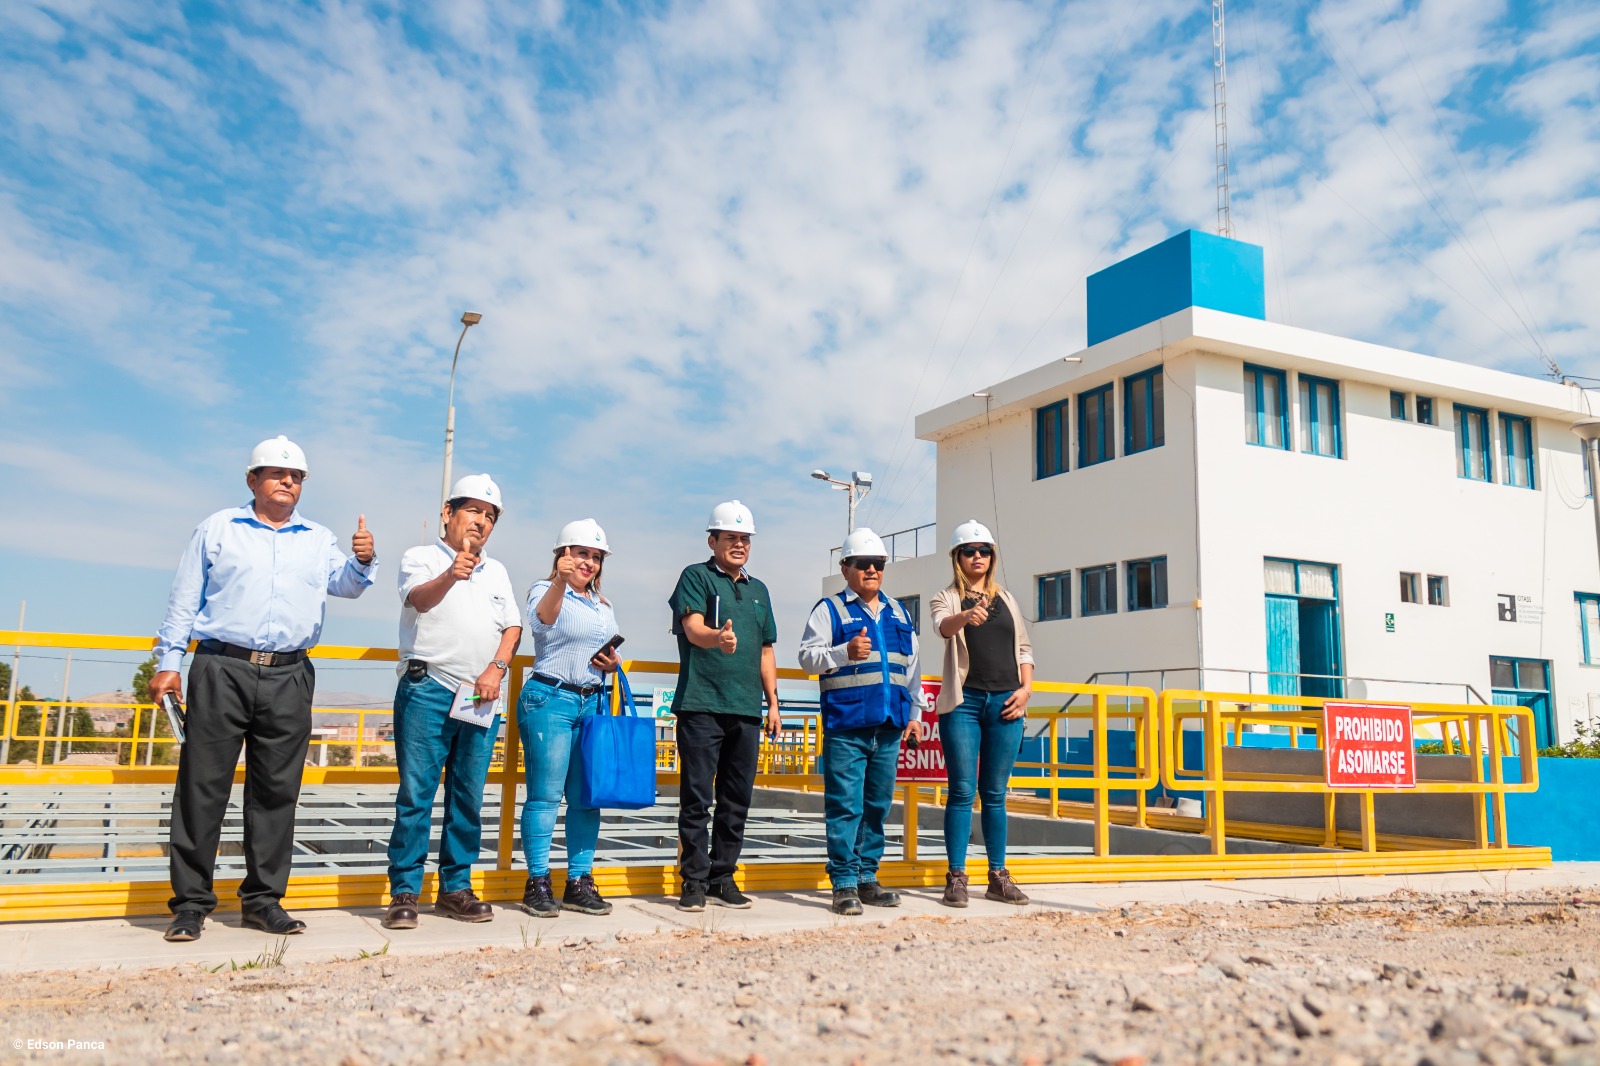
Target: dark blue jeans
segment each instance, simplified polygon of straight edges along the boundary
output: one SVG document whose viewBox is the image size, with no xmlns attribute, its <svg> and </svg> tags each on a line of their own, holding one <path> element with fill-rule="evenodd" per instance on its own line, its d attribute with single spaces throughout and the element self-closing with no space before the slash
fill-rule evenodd
<svg viewBox="0 0 1600 1066">
<path fill-rule="evenodd" d="M 498 715 L 489 729 L 448 717 L 455 693 L 429 677 L 416 682 L 402 677 L 394 701 L 396 756 L 400 781 L 395 803 L 395 818 L 388 849 L 390 893 L 420 893 L 429 844 L 433 805 L 443 771 L 445 794 L 440 850 L 440 892 L 453 892 L 470 887 L 471 867 L 478 857 L 481 843 L 481 810 L 486 777 L 499 727 Z"/>
<path fill-rule="evenodd" d="M 548 876 L 550 852 L 559 809 L 564 795 L 567 803 L 565 833 L 568 880 L 591 873 L 600 825 L 600 810 L 579 804 L 584 774 L 579 742 L 582 719 L 599 713 L 603 696 L 599 692 L 586 697 L 530 679 L 522 689 L 518 711 L 518 724 L 523 746 L 526 794 L 521 819 L 523 848 L 530 876 Z"/>
<path fill-rule="evenodd" d="M 1008 783 L 1022 742 L 1024 717 L 1002 722 L 999 712 L 1012 693 L 964 689 L 962 704 L 940 718 L 939 725 L 948 773 L 948 793 L 944 815 L 945 846 L 950 870 L 964 871 L 971 832 L 973 796 L 982 800 L 981 824 L 989 869 L 1001 869 L 1005 864 L 1007 833 L 1006 795 Z"/>
<path fill-rule="evenodd" d="M 833 889 L 857 887 L 860 883 L 874 881 L 885 846 L 884 822 L 893 802 L 901 730 L 890 722 L 879 726 L 853 730 L 826 731 L 824 738 L 825 820 L 828 859 L 826 867 Z"/>
</svg>

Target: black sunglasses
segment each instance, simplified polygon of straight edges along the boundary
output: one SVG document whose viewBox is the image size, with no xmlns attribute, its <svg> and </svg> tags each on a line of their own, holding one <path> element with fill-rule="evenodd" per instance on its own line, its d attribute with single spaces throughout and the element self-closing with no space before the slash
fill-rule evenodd
<svg viewBox="0 0 1600 1066">
<path fill-rule="evenodd" d="M 849 560 L 851 566 L 858 571 L 876 570 L 881 573 L 886 569 L 887 559 L 883 557 L 857 557 Z"/>
<path fill-rule="evenodd" d="M 967 558 L 978 556 L 986 558 L 992 557 L 994 553 L 994 548 L 984 545 L 965 545 L 960 548 L 960 555 Z"/>
</svg>

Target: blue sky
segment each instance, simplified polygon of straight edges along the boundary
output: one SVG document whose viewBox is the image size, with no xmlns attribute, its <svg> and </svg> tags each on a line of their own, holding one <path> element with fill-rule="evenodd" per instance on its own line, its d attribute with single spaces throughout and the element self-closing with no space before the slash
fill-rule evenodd
<svg viewBox="0 0 1600 1066">
<path fill-rule="evenodd" d="M 842 524 L 843 500 L 806 477 L 814 467 L 879 473 L 861 519 L 884 532 L 926 522 L 933 512 L 932 446 L 910 440 L 910 415 L 1084 345 L 1084 276 L 1185 227 L 1214 227 L 1209 3 L 569 4 L 483 1 L 435 5 L 12 0 L 0 9 L 0 461 L 11 505 L 0 519 L 0 621 L 26 598 L 30 629 L 152 633 L 187 532 L 208 512 L 243 500 L 243 458 L 256 440 L 282 432 L 304 444 L 313 467 L 302 510 L 343 533 L 364 513 L 387 562 L 421 539 L 436 507 L 446 382 L 461 311 L 480 311 L 458 374 L 456 470 L 492 472 L 511 504 L 491 546 L 522 587 L 541 573 L 557 528 L 574 517 L 597 517 L 617 548 L 607 581 L 635 655 L 667 652 L 665 598 L 678 567 L 703 555 L 703 514 L 720 498 L 749 502 L 762 529 L 752 567 L 774 586 L 787 661 Z M 1269 4 L 1238 0 L 1229 7 L 1229 112 L 1236 235 L 1267 248 L 1269 319 L 1533 374 L 1544 352 L 1569 373 L 1600 376 L 1600 187 L 1600 8 L 1580 0 L 1510 5 L 1482 0 Z M 397 614 L 392 565 L 379 589 L 331 609 L 326 641 L 392 644 Z M 34 660 L 22 676 L 53 691 L 52 662 Z"/>
</svg>

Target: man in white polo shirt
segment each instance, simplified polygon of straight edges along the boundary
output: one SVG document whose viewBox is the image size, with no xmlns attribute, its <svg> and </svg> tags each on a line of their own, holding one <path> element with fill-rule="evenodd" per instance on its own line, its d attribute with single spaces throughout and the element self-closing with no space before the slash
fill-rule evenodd
<svg viewBox="0 0 1600 1066">
<path fill-rule="evenodd" d="M 485 473 L 459 478 L 443 508 L 444 533 L 437 543 L 408 549 L 400 562 L 400 678 L 394 704 L 396 750 L 400 780 L 394 824 L 388 849 L 391 901 L 382 924 L 389 929 L 412 929 L 418 925 L 418 901 L 429 844 L 432 809 L 443 770 L 445 795 L 435 913 L 466 922 L 492 921 L 494 911 L 471 890 L 471 868 L 480 850 L 482 795 L 500 721 L 498 712 L 487 727 L 449 714 L 459 689 L 468 685 L 477 701 L 500 700 L 521 632 L 521 619 L 505 566 L 481 553 L 501 514 L 501 491 Z"/>
</svg>

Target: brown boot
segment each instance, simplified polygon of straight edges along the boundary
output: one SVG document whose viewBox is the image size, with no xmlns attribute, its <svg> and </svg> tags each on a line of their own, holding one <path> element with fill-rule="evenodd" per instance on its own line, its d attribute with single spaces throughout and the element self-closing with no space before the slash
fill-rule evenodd
<svg viewBox="0 0 1600 1066">
<path fill-rule="evenodd" d="M 418 925 L 418 896 L 412 893 L 394 893 L 381 924 L 386 929 L 415 929 Z"/>
<path fill-rule="evenodd" d="M 493 909 L 489 904 L 478 899 L 472 889 L 467 888 L 455 892 L 441 893 L 437 896 L 434 908 L 434 913 L 464 922 L 475 923 L 487 922 L 493 919 Z"/>
<path fill-rule="evenodd" d="M 988 873 L 988 887 L 985 894 L 986 899 L 1017 905 L 1026 905 L 1030 903 L 1029 898 L 1016 886 L 1007 868 L 991 869 Z"/>
<path fill-rule="evenodd" d="M 961 908 L 967 907 L 969 902 L 968 891 L 968 875 L 963 871 L 956 871 L 952 870 L 947 872 L 945 890 L 941 901 L 944 905 Z"/>
</svg>

